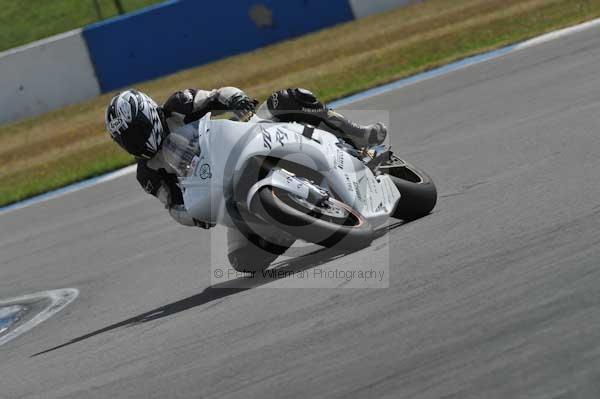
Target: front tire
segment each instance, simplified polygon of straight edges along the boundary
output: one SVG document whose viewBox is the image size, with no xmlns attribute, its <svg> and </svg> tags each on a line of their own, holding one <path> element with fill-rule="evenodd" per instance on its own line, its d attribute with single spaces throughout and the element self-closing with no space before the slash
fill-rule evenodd
<svg viewBox="0 0 600 399">
<path fill-rule="evenodd" d="M 364 217 L 347 205 L 330 197 L 321 207 L 309 203 L 283 190 L 267 186 L 262 188 L 257 194 L 253 203 L 253 211 L 278 228 L 300 239 L 330 248 L 334 247 L 342 249 L 359 249 L 370 245 L 374 238 L 373 229 Z"/>
<path fill-rule="evenodd" d="M 400 192 L 401 197 L 392 217 L 404 220 L 410 220 L 425 216 L 433 210 L 437 202 L 437 191 L 435 185 L 432 180 L 426 173 L 398 158 L 392 155 L 389 161 L 378 169 L 390 177 Z"/>
</svg>

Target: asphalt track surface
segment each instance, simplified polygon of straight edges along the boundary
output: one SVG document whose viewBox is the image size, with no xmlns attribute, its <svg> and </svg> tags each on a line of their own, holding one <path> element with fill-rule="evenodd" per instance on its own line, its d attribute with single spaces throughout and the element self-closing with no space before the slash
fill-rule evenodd
<svg viewBox="0 0 600 399">
<path fill-rule="evenodd" d="M 600 30 L 592 29 L 351 105 L 357 109 L 391 109 L 392 141 L 399 153 L 432 174 L 439 188 L 439 204 L 430 216 L 394 227 L 365 250 L 345 255 L 324 251 L 277 263 L 283 269 L 300 271 L 318 267 L 332 270 L 350 265 L 389 264 L 389 288 L 369 289 L 325 288 L 285 289 L 286 280 L 249 282 L 244 290 L 227 283 L 211 287 L 211 263 L 222 256 L 223 248 L 211 246 L 208 232 L 176 226 L 156 201 L 142 192 L 132 175 L 0 216 L 0 299 L 51 289 L 78 287 L 81 296 L 56 316 L 0 348 L 0 397 L 7 398 L 367 398 L 600 398 L 600 75 Z"/>
</svg>

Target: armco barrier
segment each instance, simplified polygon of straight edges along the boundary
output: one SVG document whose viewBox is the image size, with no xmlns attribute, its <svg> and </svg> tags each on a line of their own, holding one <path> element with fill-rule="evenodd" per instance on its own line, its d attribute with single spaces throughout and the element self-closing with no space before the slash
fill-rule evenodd
<svg viewBox="0 0 600 399">
<path fill-rule="evenodd" d="M 105 92 L 138 82 L 154 78 L 253 49 L 353 19 L 353 15 L 347 0 L 225 0 L 217 1 L 193 0 L 173 0 L 151 8 L 84 28 L 83 34 L 86 40 L 101 88 Z"/>
<path fill-rule="evenodd" d="M 0 53 L 0 124 L 22 118 L 37 115 L 67 105 L 83 101 L 101 93 L 89 56 L 88 51 L 79 29 L 47 39 Z"/>
<path fill-rule="evenodd" d="M 386 11 L 413 3 L 423 0 L 348 0 L 352 9 L 354 15 L 357 19 L 365 17 L 369 15 Z"/>
</svg>

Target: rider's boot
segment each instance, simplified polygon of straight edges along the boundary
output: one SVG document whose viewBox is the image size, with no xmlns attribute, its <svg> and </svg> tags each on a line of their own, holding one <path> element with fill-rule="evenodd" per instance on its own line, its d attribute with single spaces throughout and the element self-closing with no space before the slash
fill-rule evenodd
<svg viewBox="0 0 600 399">
<path fill-rule="evenodd" d="M 349 120 L 338 112 L 329 109 L 326 116 L 325 123 L 330 129 L 326 129 L 329 130 L 334 129 L 333 133 L 339 133 L 340 131 L 344 133 L 342 136 L 353 143 L 356 147 L 361 148 L 370 147 L 381 144 L 384 142 L 387 135 L 387 129 L 385 125 L 379 122 L 371 125 L 363 126 Z"/>
<path fill-rule="evenodd" d="M 350 142 L 357 148 L 371 147 L 383 143 L 387 134 L 387 128 L 381 122 L 366 126 L 362 126 L 349 120 L 344 116 L 330 109 L 317 99 L 315 95 L 306 89 L 298 88 L 294 89 L 286 89 L 274 92 L 256 112 L 262 118 L 285 122 L 297 122 L 309 124 L 328 131 Z"/>
</svg>

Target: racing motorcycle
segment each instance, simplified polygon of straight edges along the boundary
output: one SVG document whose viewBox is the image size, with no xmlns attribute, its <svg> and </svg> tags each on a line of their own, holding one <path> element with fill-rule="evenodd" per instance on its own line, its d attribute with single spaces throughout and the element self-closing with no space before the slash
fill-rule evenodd
<svg viewBox="0 0 600 399">
<path fill-rule="evenodd" d="M 329 132 L 297 123 L 280 123 L 262 119 L 255 115 L 247 122 L 214 119 L 208 114 L 199 121 L 183 127 L 171 133 L 162 146 L 166 162 L 178 176 L 186 209 L 191 216 L 206 223 L 226 225 L 247 232 L 269 231 L 272 236 L 281 235 L 300 239 L 323 246 L 355 249 L 367 246 L 374 240 L 374 228 L 386 223 L 390 217 L 400 219 L 414 219 L 428 214 L 436 205 L 437 197 L 435 185 L 427 174 L 396 156 L 384 145 L 360 151 Z"/>
</svg>

